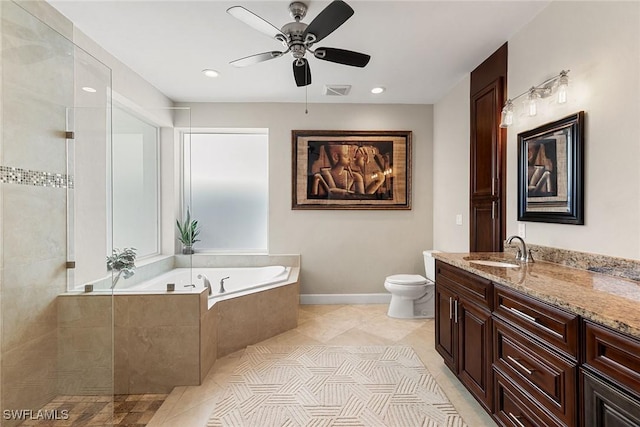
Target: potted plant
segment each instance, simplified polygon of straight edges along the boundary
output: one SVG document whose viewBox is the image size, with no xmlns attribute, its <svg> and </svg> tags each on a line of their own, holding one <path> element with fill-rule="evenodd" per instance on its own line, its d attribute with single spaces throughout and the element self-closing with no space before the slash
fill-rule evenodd
<svg viewBox="0 0 640 427">
<path fill-rule="evenodd" d="M 116 271 L 117 275 L 113 279 L 111 288 L 113 289 L 118 281 L 121 275 L 124 275 L 125 280 L 135 274 L 135 268 L 136 248 L 125 248 L 121 251 L 116 248 L 112 250 L 112 255 L 107 257 L 107 267 L 108 271 Z"/>
<path fill-rule="evenodd" d="M 193 245 L 200 240 L 195 238 L 200 234 L 200 229 L 198 225 L 198 221 L 191 219 L 190 211 L 188 207 L 186 217 L 182 224 L 178 219 L 176 222 L 179 234 L 178 238 L 183 245 L 183 254 L 194 254 Z"/>
</svg>

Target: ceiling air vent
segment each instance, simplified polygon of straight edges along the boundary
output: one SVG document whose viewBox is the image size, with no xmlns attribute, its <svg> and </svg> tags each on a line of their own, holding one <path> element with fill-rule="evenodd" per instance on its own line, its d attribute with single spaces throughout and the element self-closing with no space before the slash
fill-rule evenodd
<svg viewBox="0 0 640 427">
<path fill-rule="evenodd" d="M 349 94 L 351 87 L 351 85 L 325 85 L 324 88 L 324 95 L 329 96 L 345 96 Z"/>
</svg>

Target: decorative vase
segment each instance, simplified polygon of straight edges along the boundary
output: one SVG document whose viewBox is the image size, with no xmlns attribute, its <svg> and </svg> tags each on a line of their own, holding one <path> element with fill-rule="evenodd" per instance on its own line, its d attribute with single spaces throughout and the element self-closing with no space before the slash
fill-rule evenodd
<svg viewBox="0 0 640 427">
<path fill-rule="evenodd" d="M 186 255 L 189 255 L 194 253 L 193 247 L 191 246 L 183 246 L 182 253 Z"/>
</svg>

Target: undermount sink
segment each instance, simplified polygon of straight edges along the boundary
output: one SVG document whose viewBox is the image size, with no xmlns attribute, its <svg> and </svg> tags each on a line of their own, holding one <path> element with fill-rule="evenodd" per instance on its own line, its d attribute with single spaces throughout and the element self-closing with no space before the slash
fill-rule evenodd
<svg viewBox="0 0 640 427">
<path fill-rule="evenodd" d="M 519 267 L 519 266 L 520 265 L 507 262 L 500 261 L 484 260 L 469 260 L 470 263 L 494 267 L 510 268 L 514 268 Z"/>
</svg>

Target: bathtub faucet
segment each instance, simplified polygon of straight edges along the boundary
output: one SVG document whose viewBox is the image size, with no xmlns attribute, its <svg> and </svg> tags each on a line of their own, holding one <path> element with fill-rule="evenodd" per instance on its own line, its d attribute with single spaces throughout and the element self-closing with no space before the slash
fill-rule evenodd
<svg viewBox="0 0 640 427">
<path fill-rule="evenodd" d="M 198 274 L 197 278 L 200 279 L 202 279 L 204 283 L 204 285 L 208 290 L 208 295 L 212 295 L 212 288 L 209 280 L 206 275 L 202 274 Z"/>
<path fill-rule="evenodd" d="M 219 293 L 224 293 L 226 292 L 224 288 L 224 282 L 225 280 L 231 278 L 229 276 L 222 278 L 220 281 L 220 286 Z"/>
</svg>

